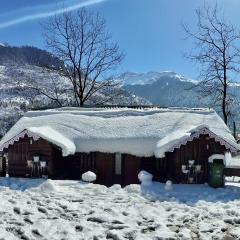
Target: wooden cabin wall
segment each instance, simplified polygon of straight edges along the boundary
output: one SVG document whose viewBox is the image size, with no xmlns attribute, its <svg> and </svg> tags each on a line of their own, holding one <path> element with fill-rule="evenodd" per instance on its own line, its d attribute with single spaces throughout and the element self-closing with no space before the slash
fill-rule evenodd
<svg viewBox="0 0 240 240">
<path fill-rule="evenodd" d="M 232 177 L 236 177 L 236 176 L 240 177 L 240 170 L 238 166 L 237 167 L 231 166 L 227 167 L 224 169 L 224 175 L 227 176 Z"/>
<path fill-rule="evenodd" d="M 114 182 L 115 170 L 115 154 L 97 152 L 96 155 L 96 169 L 97 179 L 97 183 L 107 185 L 105 186 L 110 186 L 116 182 Z"/>
<path fill-rule="evenodd" d="M 203 169 L 200 182 L 204 183 L 207 179 L 208 169 L 208 157 L 213 154 L 222 154 L 226 151 L 225 147 L 221 145 L 213 139 L 209 138 L 205 135 L 201 135 L 199 139 L 195 139 L 179 149 L 166 153 L 166 157 L 160 159 L 153 157 L 138 157 L 127 154 L 122 154 L 122 171 L 121 176 L 115 174 L 115 154 L 95 152 L 89 154 L 83 153 L 77 153 L 74 155 L 66 157 L 62 157 L 62 153 L 60 149 L 46 141 L 42 139 L 34 141 L 30 145 L 30 138 L 25 137 L 8 148 L 8 171 L 10 176 L 25 176 L 26 172 L 27 160 L 33 159 L 34 154 L 41 155 L 43 159 L 48 161 L 48 174 L 50 178 L 59 179 L 81 179 L 81 174 L 87 171 L 94 171 L 97 175 L 97 183 L 103 184 L 109 186 L 116 183 L 124 186 L 129 184 L 138 183 L 138 174 L 141 170 L 145 170 L 153 174 L 155 181 L 166 182 L 166 180 L 172 180 L 177 183 L 184 182 L 185 177 L 181 170 L 182 165 L 188 165 L 188 160 L 195 160 L 195 163 L 201 165 Z"/>
<path fill-rule="evenodd" d="M 125 186 L 126 185 L 131 184 L 135 184 L 139 183 L 138 176 L 141 166 L 141 159 L 138 157 L 128 154 L 124 154 L 122 169 L 122 180 L 121 185 Z"/>
<path fill-rule="evenodd" d="M 199 139 L 195 139 L 191 142 L 189 142 L 185 145 L 181 146 L 181 148 L 173 150 L 174 152 L 166 154 L 168 167 L 167 168 L 168 175 L 168 179 L 172 180 L 178 183 L 184 182 L 185 178 L 184 174 L 183 174 L 181 169 L 183 165 L 188 165 L 188 160 L 195 160 L 195 164 L 200 164 L 202 167 L 202 173 L 199 177 L 199 183 L 203 183 L 207 181 L 208 173 L 208 159 L 210 155 L 217 154 L 225 154 L 226 148 L 218 143 L 212 138 L 210 138 L 206 135 L 200 135 Z M 208 144 L 208 149 L 207 147 Z"/>
<path fill-rule="evenodd" d="M 115 174 L 115 154 L 98 152 L 86 153 L 77 153 L 74 155 L 66 157 L 62 157 L 60 150 L 56 150 L 54 154 L 53 167 L 54 171 L 53 178 L 58 179 L 81 179 L 82 174 L 87 171 L 92 171 L 97 174 L 97 179 L 96 183 L 103 184 L 107 186 L 110 186 L 114 184 L 120 184 L 123 186 L 130 184 L 139 184 L 138 175 L 141 170 L 145 170 L 153 174 L 154 180 L 159 181 L 166 181 L 167 179 L 166 169 L 167 165 L 167 159 L 157 159 L 154 157 L 150 157 L 146 158 L 138 157 L 128 154 L 122 154 L 122 167 L 120 176 Z"/>
<path fill-rule="evenodd" d="M 165 156 L 164 158 L 156 158 L 156 167 L 153 180 L 161 182 L 165 182 L 169 179 L 168 176 L 168 160 Z"/>
<path fill-rule="evenodd" d="M 55 149 L 54 148 L 53 167 L 53 178 L 60 179 L 73 179 L 77 180 L 81 179 L 81 175 L 85 172 L 87 171 L 91 171 L 95 172 L 96 170 L 96 153 L 78 153 L 66 157 L 62 157 L 61 150 Z"/>
<path fill-rule="evenodd" d="M 16 142 L 7 149 L 8 157 L 8 174 L 11 176 L 20 176 L 24 177 L 28 173 L 27 164 L 27 160 L 33 160 L 33 156 L 36 155 L 40 155 L 44 160 L 48 161 L 49 167 L 48 171 L 51 176 L 52 166 L 51 160 L 52 158 L 52 145 L 48 142 L 42 139 L 35 141 L 32 140 L 32 144 L 30 144 L 30 138 L 26 137 L 25 137 Z"/>
<path fill-rule="evenodd" d="M 53 164 L 53 173 L 52 178 L 57 179 L 71 179 L 80 180 L 83 173 L 88 172 L 86 171 L 91 171 L 97 174 L 97 179 L 96 183 L 103 184 L 110 187 L 114 182 L 115 157 L 115 154 L 97 152 L 85 153 L 77 153 L 73 155 L 65 157 L 62 157 L 60 149 L 53 149 L 54 155 L 52 162 Z"/>
<path fill-rule="evenodd" d="M 123 186 L 130 184 L 139 183 L 138 174 L 141 170 L 145 170 L 150 172 L 159 179 L 163 176 L 162 171 L 157 177 L 157 170 L 162 169 L 163 165 L 161 161 L 156 162 L 156 157 L 145 158 L 137 157 L 132 155 L 126 154 L 122 154 L 122 167 L 120 176 L 115 174 L 115 154 L 98 152 L 86 153 L 77 153 L 74 155 L 66 157 L 62 157 L 60 150 L 55 149 L 54 157 L 53 161 L 53 178 L 58 179 L 81 179 L 82 174 L 87 171 L 92 171 L 97 174 L 97 179 L 96 183 L 103 184 L 107 186 L 110 186 L 114 184 L 120 184 Z M 167 165 L 164 163 L 165 167 Z"/>
<path fill-rule="evenodd" d="M 0 159 L 0 175 L 1 177 L 5 177 L 7 172 L 6 170 L 7 170 L 6 158 L 3 156 L 1 156 Z"/>
<path fill-rule="evenodd" d="M 139 168 L 135 170 L 138 172 L 137 174 L 142 170 L 144 170 L 152 174 L 153 176 L 153 180 L 156 181 L 165 182 L 167 179 L 168 174 L 167 169 L 167 159 L 165 158 L 157 158 L 153 156 L 151 157 L 138 157 L 138 161 L 140 162 Z"/>
</svg>

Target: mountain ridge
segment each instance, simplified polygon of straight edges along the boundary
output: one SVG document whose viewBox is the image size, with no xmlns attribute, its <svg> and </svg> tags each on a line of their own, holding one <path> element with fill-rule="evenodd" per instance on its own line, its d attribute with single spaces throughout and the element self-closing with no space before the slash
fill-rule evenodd
<svg viewBox="0 0 240 240">
<path fill-rule="evenodd" d="M 63 106 L 74 106 L 74 99 L 71 89 L 72 87 L 68 79 L 62 77 L 56 74 L 50 73 L 43 68 L 44 65 L 53 65 L 58 66 L 60 60 L 56 58 L 46 51 L 33 47 L 26 46 L 22 47 L 0 46 L 0 136 L 5 134 L 8 129 L 28 110 L 42 108 L 54 108 L 59 106 L 56 103 L 45 96 L 39 93 L 36 89 L 27 87 L 33 83 L 39 88 L 55 93 L 54 90 L 58 87 L 59 99 L 63 104 Z M 130 93 L 126 89 L 119 88 L 114 96 L 114 99 L 108 101 L 106 104 L 113 105 L 121 104 L 122 105 L 133 105 L 150 104 L 149 101 Z M 100 92 L 92 97 L 87 104 L 95 104 L 100 101 L 105 99 L 109 92 Z"/>
<path fill-rule="evenodd" d="M 122 74 L 119 78 L 122 83 L 124 89 L 144 98 L 150 101 L 155 105 L 159 105 L 163 107 L 208 107 L 208 101 L 206 100 L 199 101 L 200 94 L 197 91 L 195 87 L 199 81 L 195 80 L 189 79 L 173 71 L 166 71 L 162 72 L 150 72 L 137 74 L 137 73 L 131 74 L 133 73 Z"/>
<path fill-rule="evenodd" d="M 196 80 L 190 79 L 173 71 L 164 71 L 160 72 L 154 71 L 150 71 L 148 72 L 142 73 L 130 72 L 126 72 L 120 75 L 119 78 L 123 83 L 122 84 L 126 86 L 127 85 L 144 85 L 151 84 L 159 80 L 160 78 L 165 77 L 169 77 L 178 79 L 180 81 L 187 82 L 191 82 L 195 84 L 196 84 L 200 81 Z"/>
</svg>

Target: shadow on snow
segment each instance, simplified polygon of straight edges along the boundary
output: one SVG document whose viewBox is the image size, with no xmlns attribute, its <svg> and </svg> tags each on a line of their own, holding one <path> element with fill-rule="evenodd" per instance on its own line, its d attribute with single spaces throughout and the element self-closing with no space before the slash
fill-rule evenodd
<svg viewBox="0 0 240 240">
<path fill-rule="evenodd" d="M 188 204 L 189 205 L 195 205 L 198 201 L 213 202 L 223 202 L 225 203 L 230 201 L 239 200 L 240 198 L 240 184 L 229 183 L 228 182 L 224 188 L 214 188 L 210 187 L 206 184 L 173 184 L 173 188 L 170 190 L 165 190 L 165 184 L 156 182 L 155 182 L 150 186 L 141 186 L 141 192 L 143 196 L 151 201 L 171 201 Z"/>
</svg>

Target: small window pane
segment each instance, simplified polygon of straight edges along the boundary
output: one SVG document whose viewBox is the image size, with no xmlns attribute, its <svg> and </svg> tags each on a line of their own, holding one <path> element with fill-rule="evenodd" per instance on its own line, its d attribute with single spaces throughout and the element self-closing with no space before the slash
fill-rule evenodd
<svg viewBox="0 0 240 240">
<path fill-rule="evenodd" d="M 121 153 L 116 153 L 115 156 L 115 174 L 117 175 L 121 175 L 121 174 L 122 170 L 121 172 L 122 164 L 122 157 Z"/>
</svg>

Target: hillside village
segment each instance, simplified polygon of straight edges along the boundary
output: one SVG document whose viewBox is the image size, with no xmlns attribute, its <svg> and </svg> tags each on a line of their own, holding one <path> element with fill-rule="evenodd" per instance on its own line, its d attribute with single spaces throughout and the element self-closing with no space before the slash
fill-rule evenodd
<svg viewBox="0 0 240 240">
<path fill-rule="evenodd" d="M 240 31 L 235 16 L 238 3 L 233 0 L 223 0 L 219 6 L 215 1 L 207 3 L 200 0 L 186 4 L 173 0 L 178 12 L 173 9 L 170 1 L 138 1 L 86 0 L 58 1 L 33 3 L 29 0 L 22 2 L 14 0 L 10 2 L 4 1 L 0 13 L 0 205 L 0 239 L 7 240 L 59 240 L 99 240 L 103 239 L 122 240 L 231 240 L 240 239 L 240 86 L 239 78 L 240 54 Z M 122 19 L 119 25 L 119 13 Z M 130 11 L 134 6 L 135 12 Z"/>
</svg>

